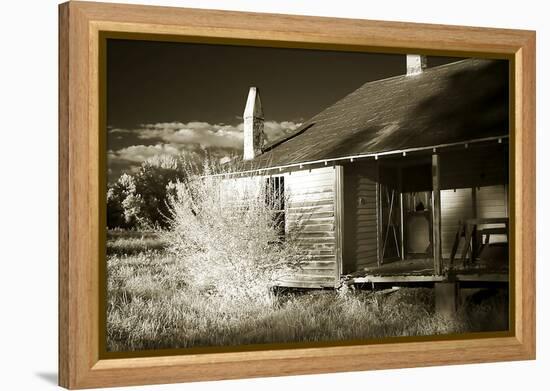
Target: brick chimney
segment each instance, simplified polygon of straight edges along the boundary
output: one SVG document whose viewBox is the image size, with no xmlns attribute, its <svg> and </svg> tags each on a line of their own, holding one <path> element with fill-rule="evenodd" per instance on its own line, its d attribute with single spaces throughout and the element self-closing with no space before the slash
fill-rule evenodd
<svg viewBox="0 0 550 391">
<path fill-rule="evenodd" d="M 264 117 L 258 87 L 250 87 L 246 104 L 243 116 L 244 122 L 244 143 L 243 160 L 250 160 L 261 154 L 264 141 Z"/>
<path fill-rule="evenodd" d="M 422 73 L 427 66 L 427 59 L 425 55 L 411 54 L 406 54 L 406 63 L 407 73 L 406 71 L 407 76 L 417 75 Z"/>
</svg>

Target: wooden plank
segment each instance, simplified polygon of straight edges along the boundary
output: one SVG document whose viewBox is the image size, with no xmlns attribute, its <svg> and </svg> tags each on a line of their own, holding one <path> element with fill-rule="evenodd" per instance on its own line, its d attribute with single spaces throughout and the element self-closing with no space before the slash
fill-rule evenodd
<svg viewBox="0 0 550 391">
<path fill-rule="evenodd" d="M 382 255 L 383 252 L 382 247 L 382 237 L 383 233 L 382 220 L 382 202 L 381 193 L 382 191 L 380 179 L 381 173 L 380 167 L 380 163 L 377 159 L 376 168 L 376 178 L 377 176 L 376 186 L 377 224 L 377 262 L 378 266 L 381 266 L 383 262 Z"/>
<path fill-rule="evenodd" d="M 441 190 L 441 237 L 442 257 L 450 257 L 451 251 L 453 246 L 459 220 L 460 221 L 465 222 L 467 219 L 472 217 L 473 202 L 472 199 L 472 189 L 468 188 L 445 190 Z"/>
<path fill-rule="evenodd" d="M 435 304 L 435 313 L 441 316 L 446 317 L 454 316 L 458 307 L 458 286 L 457 282 L 449 282 L 438 282 L 434 284 Z"/>
<path fill-rule="evenodd" d="M 349 280 L 355 283 L 402 283 L 425 282 L 436 282 L 445 280 L 445 276 L 429 275 L 393 275 L 391 276 L 372 276 L 356 277 Z"/>
<path fill-rule="evenodd" d="M 358 255 L 362 254 L 367 257 L 372 255 L 375 262 L 377 258 L 376 253 L 377 241 L 376 243 L 377 227 L 376 180 L 375 181 L 376 167 L 375 161 L 368 161 L 366 162 L 358 162 L 344 167 L 345 179 L 344 187 L 345 209 L 345 236 L 343 262 L 344 273 L 350 273 L 360 269 Z M 368 251 L 362 253 L 358 252 L 359 247 L 373 242 L 374 255 Z"/>
<path fill-rule="evenodd" d="M 324 206 L 322 207 L 300 208 L 288 208 L 287 206 L 287 214 L 290 215 L 310 215 L 318 213 L 334 213 L 334 210 L 332 206 Z"/>
<path fill-rule="evenodd" d="M 337 233 L 334 231 L 305 231 L 305 230 L 296 235 L 299 238 L 305 238 L 309 239 L 320 238 L 328 238 L 332 239 L 337 238 Z"/>
<path fill-rule="evenodd" d="M 307 220 L 311 219 L 312 220 L 326 218 L 333 218 L 335 214 L 332 210 L 331 212 L 315 212 L 297 213 L 299 214 L 292 213 L 288 216 L 290 221 L 293 221 L 301 219 Z"/>
<path fill-rule="evenodd" d="M 403 261 L 406 258 L 405 253 L 405 220 L 404 209 L 403 186 L 403 169 L 401 166 L 398 171 L 399 195 L 399 210 L 400 208 L 399 217 L 400 225 L 399 229 L 400 239 L 400 256 Z"/>
<path fill-rule="evenodd" d="M 330 272 L 325 275 L 305 274 L 293 273 L 292 275 L 284 276 L 278 279 L 280 281 L 288 281 L 301 282 L 323 284 L 329 284 L 330 286 L 334 286 L 334 276 L 333 272 Z"/>
<path fill-rule="evenodd" d="M 329 287 L 321 283 L 311 282 L 298 281 L 288 280 L 284 280 L 280 281 L 275 281 L 274 286 L 286 288 L 299 288 L 318 289 Z"/>
<path fill-rule="evenodd" d="M 297 279 L 301 279 L 302 277 L 313 278 L 328 278 L 334 281 L 334 267 L 326 268 L 328 267 L 304 267 L 293 272 L 293 278 Z M 331 265 L 334 266 L 336 265 Z"/>
<path fill-rule="evenodd" d="M 298 201 L 294 201 L 291 197 L 288 202 L 289 207 L 294 209 L 299 208 L 305 207 L 326 206 L 333 206 L 333 202 L 332 199 L 318 200 Z"/>
<path fill-rule="evenodd" d="M 440 158 L 438 154 L 432 154 L 432 170 L 433 212 L 433 238 L 434 270 L 435 274 L 440 275 L 443 269 L 442 266 L 441 241 L 441 201 L 440 178 Z"/>
<path fill-rule="evenodd" d="M 305 231 L 334 231 L 334 224 L 307 224 L 309 225 L 305 225 L 301 228 Z"/>
<path fill-rule="evenodd" d="M 509 282 L 510 278 L 508 273 L 485 273 L 481 274 L 458 274 L 454 277 L 459 281 L 470 282 Z"/>
</svg>

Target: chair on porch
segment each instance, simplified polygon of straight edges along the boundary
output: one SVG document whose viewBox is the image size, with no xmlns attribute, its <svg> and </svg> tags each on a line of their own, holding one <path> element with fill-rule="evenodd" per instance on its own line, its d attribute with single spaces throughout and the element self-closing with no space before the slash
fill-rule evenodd
<svg viewBox="0 0 550 391">
<path fill-rule="evenodd" d="M 464 239 L 464 245 L 462 249 L 461 258 L 463 267 L 470 266 L 476 262 L 484 247 L 490 243 L 491 235 L 502 235 L 506 236 L 506 241 L 509 242 L 509 220 L 506 216 L 501 218 L 479 218 L 469 219 L 463 222 L 459 220 L 458 228 L 455 237 L 450 256 L 450 264 L 453 268 L 455 258 L 462 239 Z M 494 225 L 501 225 L 495 228 Z M 493 227 L 484 227 L 490 225 Z"/>
</svg>

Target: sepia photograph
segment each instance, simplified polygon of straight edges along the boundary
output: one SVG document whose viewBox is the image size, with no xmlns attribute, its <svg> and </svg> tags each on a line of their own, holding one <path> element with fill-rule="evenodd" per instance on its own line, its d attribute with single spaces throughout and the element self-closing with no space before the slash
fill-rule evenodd
<svg viewBox="0 0 550 391">
<path fill-rule="evenodd" d="M 510 115 L 509 60 L 439 56 L 422 53 L 389 53 L 106 38 L 104 73 L 105 78 L 106 162 L 105 341 L 107 353 L 144 352 L 163 349 L 269 347 L 311 344 L 370 343 L 404 337 L 464 338 L 511 330 L 509 237 Z"/>
</svg>

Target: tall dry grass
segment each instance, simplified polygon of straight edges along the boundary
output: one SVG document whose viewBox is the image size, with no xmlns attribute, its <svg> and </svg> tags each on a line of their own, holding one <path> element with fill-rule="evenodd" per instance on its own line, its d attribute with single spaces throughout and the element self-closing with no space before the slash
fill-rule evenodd
<svg viewBox="0 0 550 391">
<path fill-rule="evenodd" d="M 111 351 L 131 351 L 149 349 L 177 348 L 275 343 L 360 340 L 402 336 L 425 336 L 469 332 L 507 330 L 508 303 L 506 291 L 483 290 L 467 298 L 453 317 L 442 317 L 435 313 L 433 290 L 428 288 L 404 288 L 390 292 L 350 291 L 343 293 L 328 291 L 310 291 L 275 297 L 271 305 L 243 305 L 243 300 L 231 300 L 189 284 L 190 277 L 178 258 L 162 249 L 161 241 L 152 249 L 149 242 L 142 242 L 141 251 L 137 251 L 136 233 L 129 233 L 126 240 L 122 232 L 109 236 L 109 241 L 117 241 L 117 249 L 108 255 L 107 348 Z M 128 247 L 128 255 L 123 250 L 125 242 Z M 147 237 L 150 242 L 154 237 L 148 233 Z"/>
</svg>

